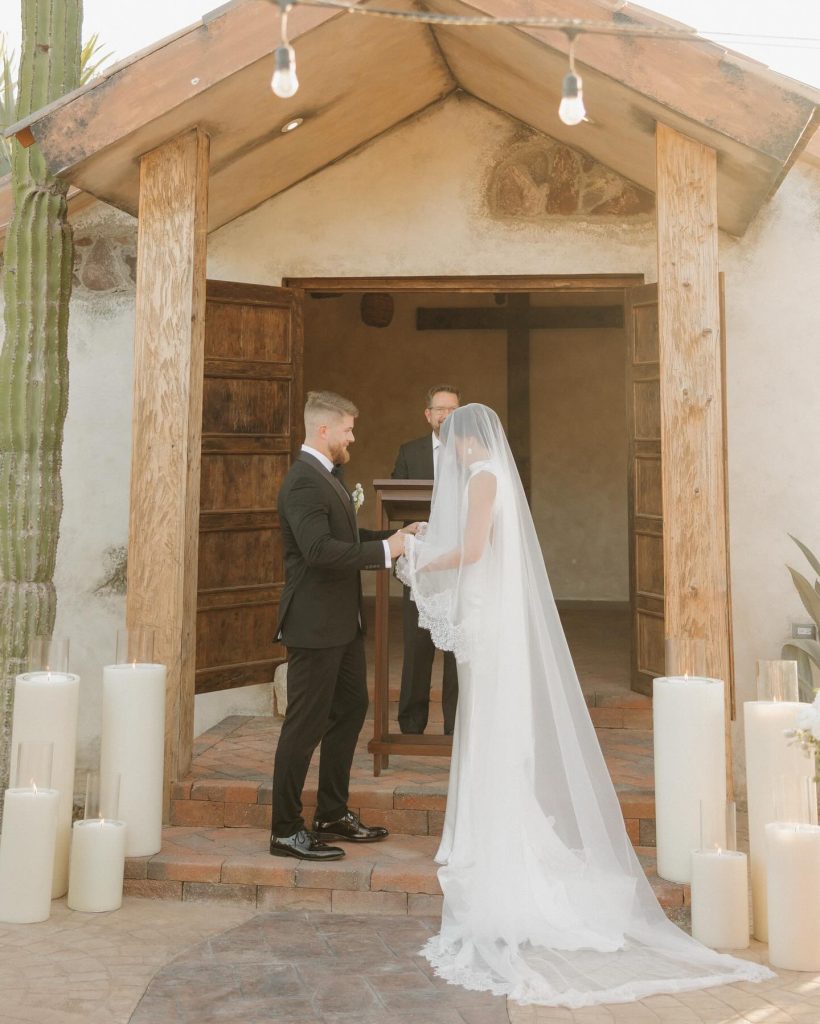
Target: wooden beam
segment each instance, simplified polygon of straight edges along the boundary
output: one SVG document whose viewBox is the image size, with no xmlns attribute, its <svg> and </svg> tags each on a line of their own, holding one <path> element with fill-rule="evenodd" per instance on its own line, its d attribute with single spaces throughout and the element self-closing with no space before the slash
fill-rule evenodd
<svg viewBox="0 0 820 1024">
<path fill-rule="evenodd" d="M 716 152 L 661 124 L 656 125 L 660 376 L 661 404 L 662 490 L 664 524 L 665 627 L 668 637 L 706 637 L 708 672 L 726 682 L 727 784 L 732 793 L 728 577 L 722 400 L 723 389 L 719 310 Z"/>
<path fill-rule="evenodd" d="M 529 327 L 530 303 L 529 294 L 513 294 L 508 296 L 507 317 L 507 360 L 508 436 L 511 449 L 515 458 L 525 493 L 529 501 L 531 490 L 530 412 L 530 331 Z"/>
<path fill-rule="evenodd" d="M 644 283 L 643 274 L 578 274 L 574 275 L 519 275 L 437 276 L 337 277 L 290 277 L 283 279 L 284 286 L 308 290 L 351 292 L 411 292 L 415 291 L 477 293 L 497 292 L 502 293 L 548 291 L 589 291 L 610 290 L 614 292 Z"/>
<path fill-rule="evenodd" d="M 171 784 L 190 769 L 193 735 L 196 602 L 205 307 L 207 202 L 209 139 L 198 129 L 172 140 L 141 159 L 135 322 L 134 392 L 128 561 L 127 624 L 151 626 L 156 630 L 155 659 L 167 665 L 165 776 L 167 805 Z"/>
<path fill-rule="evenodd" d="M 528 317 L 529 330 L 546 329 L 551 330 L 609 328 L 622 328 L 624 324 L 623 305 L 611 306 L 576 306 L 530 307 Z M 421 307 L 417 308 L 416 330 L 505 330 L 512 314 L 510 306 L 488 307 Z"/>
</svg>

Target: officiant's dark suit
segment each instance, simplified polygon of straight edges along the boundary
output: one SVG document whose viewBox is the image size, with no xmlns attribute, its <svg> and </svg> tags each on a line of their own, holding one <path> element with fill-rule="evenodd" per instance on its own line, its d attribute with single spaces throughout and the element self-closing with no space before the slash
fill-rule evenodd
<svg viewBox="0 0 820 1024">
<path fill-rule="evenodd" d="M 404 650 L 398 716 L 399 727 L 403 733 L 422 734 L 428 723 L 432 668 L 436 650 L 429 632 L 418 627 L 418 611 L 410 596 L 409 588 L 403 587 L 403 626 Z M 434 476 L 433 434 L 428 434 L 401 445 L 392 474 L 393 479 L 433 480 Z M 453 652 L 444 652 L 442 707 L 445 733 L 452 734 L 454 728 L 458 695 L 457 666 Z"/>
<path fill-rule="evenodd" d="M 334 837 L 365 841 L 388 834 L 382 829 L 365 830 L 358 822 L 342 827 L 339 819 L 352 818 L 347 807 L 350 771 L 357 739 L 364 722 L 368 703 L 363 635 L 365 627 L 361 603 L 360 570 L 385 568 L 386 558 L 384 542 L 391 532 L 358 531 L 354 503 L 341 478 L 325 468 L 320 460 L 303 450 L 290 468 L 281 487 L 278 500 L 285 568 L 285 583 L 280 603 L 277 636 L 288 648 L 288 706 L 276 752 L 274 765 L 272 837 L 289 837 L 305 829 L 300 798 L 315 747 L 321 743 L 316 821 L 340 825 Z"/>
</svg>

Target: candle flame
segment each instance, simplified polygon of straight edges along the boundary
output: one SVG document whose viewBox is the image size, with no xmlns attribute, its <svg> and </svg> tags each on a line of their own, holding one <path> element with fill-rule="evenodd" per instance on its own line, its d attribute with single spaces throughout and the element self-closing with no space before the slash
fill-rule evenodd
<svg viewBox="0 0 820 1024">
<path fill-rule="evenodd" d="M 30 781 L 31 781 L 31 785 L 35 796 L 38 792 L 36 782 L 33 777 Z"/>
</svg>

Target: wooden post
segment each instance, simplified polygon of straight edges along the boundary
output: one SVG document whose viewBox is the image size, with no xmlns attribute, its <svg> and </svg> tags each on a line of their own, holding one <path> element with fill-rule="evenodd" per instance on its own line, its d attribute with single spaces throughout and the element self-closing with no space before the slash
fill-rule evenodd
<svg viewBox="0 0 820 1024">
<path fill-rule="evenodd" d="M 662 490 L 664 523 L 665 609 L 666 635 L 706 637 L 708 673 L 726 681 L 727 792 L 732 793 L 731 716 L 730 711 L 731 672 L 722 398 L 723 390 L 720 335 L 716 161 L 715 151 L 659 123 L 656 128 L 660 378 L 661 402 Z"/>
<path fill-rule="evenodd" d="M 202 412 L 209 138 L 197 129 L 164 144 L 141 158 L 136 295 L 132 457 L 128 557 L 127 618 L 129 626 L 148 625 L 156 629 L 155 659 L 168 667 L 165 746 L 165 799 L 168 810 L 171 784 L 188 772 L 192 758 L 199 500 Z"/>
</svg>

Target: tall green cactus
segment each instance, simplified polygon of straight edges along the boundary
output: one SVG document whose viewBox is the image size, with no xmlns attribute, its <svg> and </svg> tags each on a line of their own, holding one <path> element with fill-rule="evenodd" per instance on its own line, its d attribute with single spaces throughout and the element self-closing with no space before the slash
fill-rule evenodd
<svg viewBox="0 0 820 1024">
<path fill-rule="evenodd" d="M 0 685 L 2 689 L 0 740 L 0 794 L 9 773 L 11 719 L 14 675 L 23 666 L 30 638 L 52 631 L 57 608 L 53 578 L 62 507 L 61 452 L 68 393 L 67 329 L 72 276 L 73 246 L 66 205 L 67 185 L 50 175 L 36 144 L 25 150 L 15 141 L 12 156 L 13 215 L 6 237 L 4 277 L 5 336 L 0 355 Z M 82 0 L 21 0 L 22 30 L 17 116 L 21 119 L 80 85 Z"/>
</svg>

